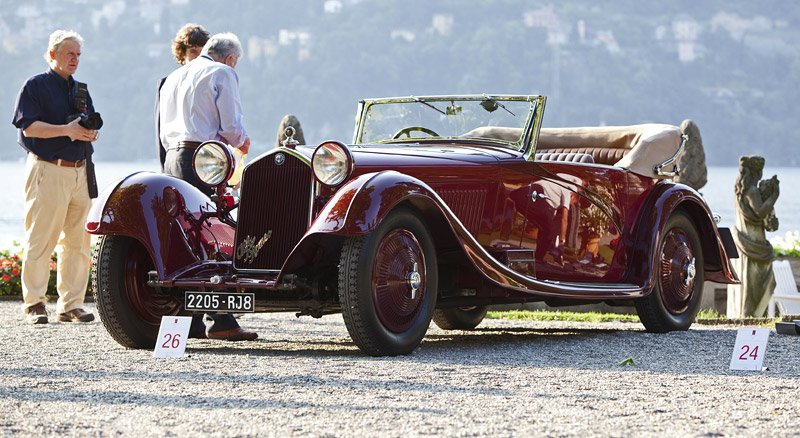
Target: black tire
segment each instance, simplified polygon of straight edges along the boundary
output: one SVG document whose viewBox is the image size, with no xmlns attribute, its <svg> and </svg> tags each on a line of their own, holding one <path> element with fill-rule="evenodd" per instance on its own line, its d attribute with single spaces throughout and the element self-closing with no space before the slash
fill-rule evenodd
<svg viewBox="0 0 800 438">
<path fill-rule="evenodd" d="M 687 330 L 694 321 L 700 305 L 704 279 L 702 250 L 699 235 L 692 221 L 683 212 L 676 212 L 671 215 L 662 231 L 657 254 L 658 259 L 655 286 L 648 296 L 635 300 L 635 307 L 642 323 L 649 332 L 662 333 L 672 331 Z"/>
<path fill-rule="evenodd" d="M 100 237 L 94 251 L 91 276 L 94 287 L 94 293 L 99 317 L 109 334 L 120 344 L 128 348 L 153 348 L 157 339 L 161 317 L 165 315 L 178 315 L 184 305 L 174 297 L 156 293 L 154 289 L 147 285 L 147 273 L 154 269 L 151 257 L 139 242 L 129 237 L 108 235 Z"/>
<path fill-rule="evenodd" d="M 409 354 L 419 345 L 429 326 L 435 305 L 438 278 L 435 248 L 426 227 L 414 213 L 404 208 L 398 208 L 390 213 L 373 232 L 363 237 L 353 237 L 346 239 L 341 252 L 338 281 L 339 296 L 344 321 L 351 338 L 360 349 L 369 355 L 380 356 Z"/>
<path fill-rule="evenodd" d="M 477 327 L 483 320 L 487 313 L 487 306 L 473 306 L 469 307 L 445 308 L 435 310 L 433 316 L 433 320 L 439 328 L 446 330 L 471 330 Z"/>
</svg>

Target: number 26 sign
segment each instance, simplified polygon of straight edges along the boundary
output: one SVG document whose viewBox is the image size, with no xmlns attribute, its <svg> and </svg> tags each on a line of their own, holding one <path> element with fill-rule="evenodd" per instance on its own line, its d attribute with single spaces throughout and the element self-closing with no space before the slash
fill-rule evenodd
<svg viewBox="0 0 800 438">
<path fill-rule="evenodd" d="M 765 328 L 748 328 L 739 328 L 730 364 L 730 370 L 752 370 L 761 371 L 767 346 L 768 338 L 770 330 Z"/>
<path fill-rule="evenodd" d="M 154 357 L 182 357 L 185 351 L 187 338 L 191 323 L 191 317 L 171 316 L 163 316 L 159 330 L 154 352 Z"/>
</svg>

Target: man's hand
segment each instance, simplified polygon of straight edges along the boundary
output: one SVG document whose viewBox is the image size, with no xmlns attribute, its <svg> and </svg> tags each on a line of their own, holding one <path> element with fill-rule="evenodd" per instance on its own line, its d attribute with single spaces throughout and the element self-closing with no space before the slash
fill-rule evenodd
<svg viewBox="0 0 800 438">
<path fill-rule="evenodd" d="M 79 119 L 76 119 L 69 123 L 64 125 L 55 125 L 40 121 L 36 121 L 29 125 L 23 132 L 26 137 L 33 138 L 42 138 L 69 137 L 71 141 L 96 141 L 99 137 L 99 132 L 96 130 L 90 130 L 79 125 Z"/>
<path fill-rule="evenodd" d="M 76 119 L 64 126 L 65 131 L 65 135 L 69 137 L 73 141 L 93 141 L 97 140 L 99 136 L 99 132 L 96 130 L 91 130 L 83 127 L 79 125 L 79 120 L 77 117 Z"/>
<path fill-rule="evenodd" d="M 241 146 L 237 147 L 242 153 L 243 154 L 247 154 L 249 151 L 250 144 L 251 142 L 249 136 L 246 136 L 244 141 Z"/>
</svg>

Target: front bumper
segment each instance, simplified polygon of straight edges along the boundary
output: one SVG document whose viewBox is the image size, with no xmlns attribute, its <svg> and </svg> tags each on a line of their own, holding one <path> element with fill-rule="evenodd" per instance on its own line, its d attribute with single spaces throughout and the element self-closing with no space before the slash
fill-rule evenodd
<svg viewBox="0 0 800 438">
<path fill-rule="evenodd" d="M 296 311 L 298 316 L 309 315 L 317 317 L 327 314 L 340 312 L 339 302 L 317 299 L 311 290 L 298 284 L 294 275 L 285 275 L 281 282 L 277 282 L 278 273 L 250 273 L 244 276 L 235 273 L 231 261 L 205 261 L 191 266 L 165 279 L 159 279 L 155 270 L 149 273 L 148 285 L 154 289 L 157 294 L 166 294 L 183 302 L 185 291 L 224 292 L 241 293 L 247 292 L 255 294 L 255 312 L 277 312 Z"/>
</svg>

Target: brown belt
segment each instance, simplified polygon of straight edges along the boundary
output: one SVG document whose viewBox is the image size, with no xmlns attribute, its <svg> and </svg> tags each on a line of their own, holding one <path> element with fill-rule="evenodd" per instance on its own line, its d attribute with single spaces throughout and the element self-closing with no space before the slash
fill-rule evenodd
<svg viewBox="0 0 800 438">
<path fill-rule="evenodd" d="M 36 155 L 36 159 L 40 161 L 44 161 L 50 163 L 58 165 L 58 166 L 75 168 L 77 167 L 81 167 L 85 164 L 85 160 L 71 161 L 60 159 L 50 160 L 46 160 Z"/>
<path fill-rule="evenodd" d="M 178 145 L 171 146 L 167 149 L 196 149 L 200 146 L 201 142 L 187 141 L 181 141 L 176 144 Z"/>
</svg>

